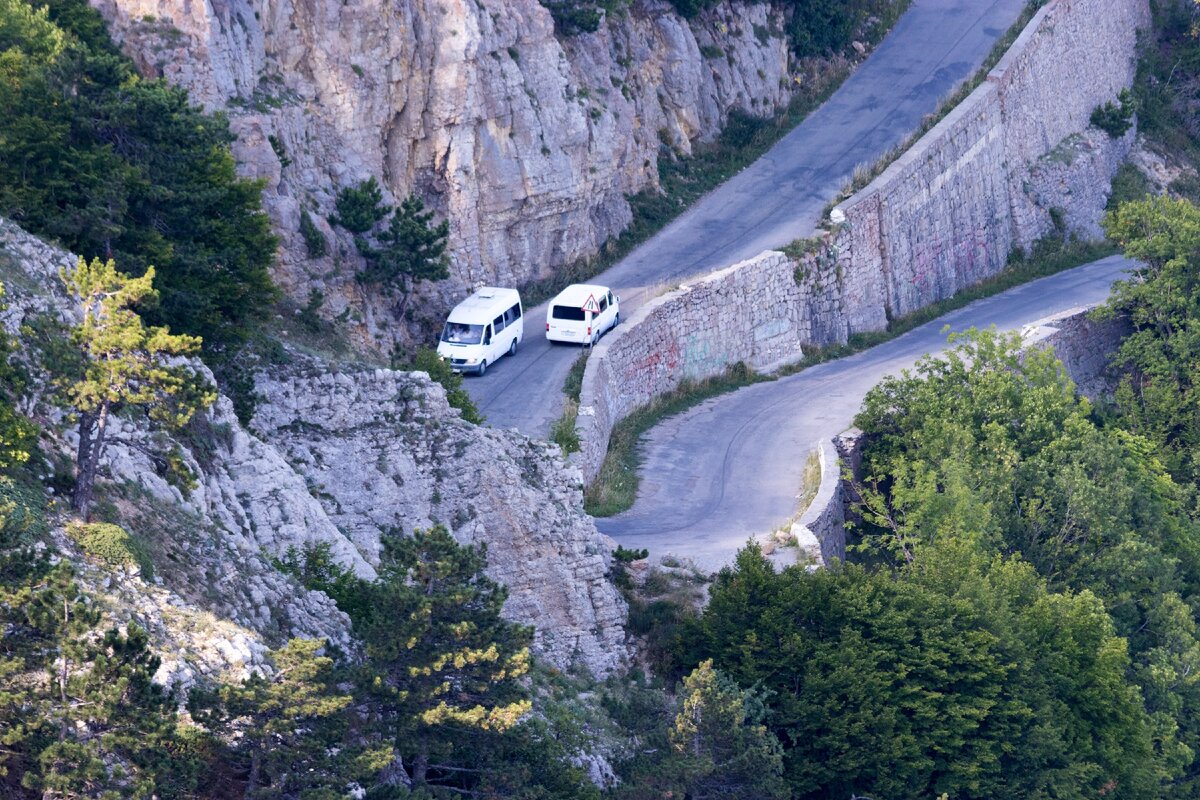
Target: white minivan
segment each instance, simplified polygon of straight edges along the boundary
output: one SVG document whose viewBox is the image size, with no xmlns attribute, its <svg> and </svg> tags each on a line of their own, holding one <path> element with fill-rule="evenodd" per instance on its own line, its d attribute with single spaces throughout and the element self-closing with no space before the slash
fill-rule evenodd
<svg viewBox="0 0 1200 800">
<path fill-rule="evenodd" d="M 523 337 L 523 310 L 518 290 L 493 287 L 482 287 L 454 307 L 448 316 L 437 349 L 438 355 L 457 371 L 472 371 L 482 376 L 489 366 L 505 354 L 514 355 Z"/>
<path fill-rule="evenodd" d="M 547 309 L 546 336 L 547 340 L 572 343 L 593 344 L 606 332 L 616 326 L 620 322 L 619 299 L 608 287 L 588 284 L 572 284 L 552 299 Z"/>
</svg>

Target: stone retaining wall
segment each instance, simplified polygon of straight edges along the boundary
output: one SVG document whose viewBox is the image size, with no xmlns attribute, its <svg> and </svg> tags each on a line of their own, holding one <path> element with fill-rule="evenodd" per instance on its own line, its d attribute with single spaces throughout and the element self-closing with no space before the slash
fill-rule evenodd
<svg viewBox="0 0 1200 800">
<path fill-rule="evenodd" d="M 812 245 L 799 264 L 774 250 L 710 274 L 648 303 L 594 351 L 585 370 L 578 422 L 581 450 L 576 459 L 588 482 L 598 474 L 613 426 L 635 409 L 691 380 L 716 376 L 739 360 L 760 371 L 801 359 L 805 347 L 845 342 L 852 333 L 883 330 L 891 318 L 908 314 L 1001 271 L 1014 247 L 1026 248 L 1055 227 L 1055 217 L 1073 233 L 1095 236 L 1113 175 L 1128 153 L 1134 132 L 1115 140 L 1088 125 L 1094 107 L 1114 99 L 1133 79 L 1137 30 L 1149 24 L 1148 0 L 1052 0 L 1037 13 L 1005 57 L 974 92 L 868 186 L 841 205 L 847 221 Z"/>
</svg>

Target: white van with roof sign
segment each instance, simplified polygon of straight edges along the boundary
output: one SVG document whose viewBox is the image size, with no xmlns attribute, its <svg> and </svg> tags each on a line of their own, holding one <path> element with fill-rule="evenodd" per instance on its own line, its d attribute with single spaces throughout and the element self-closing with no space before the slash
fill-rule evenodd
<svg viewBox="0 0 1200 800">
<path fill-rule="evenodd" d="M 619 298 L 606 286 L 573 283 L 552 299 L 547 309 L 546 338 L 552 342 L 556 341 L 585 344 L 594 344 L 603 334 L 617 325 L 620 321 Z"/>
<path fill-rule="evenodd" d="M 482 376 L 489 366 L 505 354 L 514 355 L 523 337 L 523 310 L 518 290 L 483 286 L 453 308 L 447 319 L 437 348 L 438 355 L 457 371 L 472 371 Z"/>
</svg>

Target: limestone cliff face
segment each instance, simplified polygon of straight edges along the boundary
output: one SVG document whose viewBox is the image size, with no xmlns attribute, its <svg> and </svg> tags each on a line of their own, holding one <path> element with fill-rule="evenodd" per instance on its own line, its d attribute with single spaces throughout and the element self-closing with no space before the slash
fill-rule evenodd
<svg viewBox="0 0 1200 800">
<path fill-rule="evenodd" d="M 505 616 L 537 627 L 537 652 L 550 663 L 563 668 L 576 664 L 603 675 L 623 661 L 625 605 L 606 577 L 612 546 L 582 511 L 582 478 L 551 447 L 515 433 L 476 428 L 448 406 L 444 390 L 424 374 L 377 370 L 346 376 L 310 360 L 296 361 L 306 376 L 263 377 L 257 390 L 266 397 L 251 432 L 241 426 L 224 396 L 178 437 L 151 432 L 137 416 L 114 418 L 101 476 L 102 503 L 153 553 L 155 575 L 90 567 L 60 530 L 57 545 L 80 565 L 82 579 L 100 595 L 114 622 L 137 621 L 150 631 L 165 655 L 162 680 L 186 684 L 202 673 L 241 673 L 260 662 L 268 646 L 294 636 L 327 638 L 351 650 L 349 621 L 323 593 L 306 591 L 272 563 L 293 548 L 325 544 L 337 561 L 367 578 L 374 577 L 384 533 L 406 534 L 442 521 L 461 542 L 488 544 L 489 574 L 511 589 Z M 0 321 L 11 334 L 40 317 L 73 322 L 58 279 L 59 269 L 73 265 L 74 258 L 0 219 L 0 273 L 8 305 Z M 46 386 L 36 383 L 24 407 L 45 429 L 44 449 L 68 457 L 74 438 L 73 429 L 45 399 Z M 197 479 L 190 490 L 171 480 L 160 454 L 174 449 Z"/>
<path fill-rule="evenodd" d="M 789 99 L 788 51 L 781 16 L 769 6 L 722 3 L 689 24 L 661 0 L 639 0 L 593 33 L 557 40 L 549 12 L 534 0 L 199 0 L 92 0 L 142 69 L 186 87 L 206 107 L 226 109 L 238 138 L 234 150 L 244 173 L 267 179 L 266 205 L 285 241 L 279 282 L 301 301 L 313 287 L 327 293 L 331 314 L 361 299 L 352 278 L 357 259 L 348 236 L 337 238 L 325 222 L 338 189 L 375 175 L 393 199 L 415 193 L 451 221 L 452 279 L 439 289 L 446 299 L 479 282 L 518 285 L 595 251 L 631 220 L 626 195 L 656 183 L 658 153 L 664 142 L 681 152 L 717 134 L 732 108 L 759 115 L 775 111 Z M 329 257 L 310 260 L 298 227 L 302 207 L 337 247 Z M 365 328 L 376 335 L 387 326 L 385 304 L 367 302 Z"/>
<path fill-rule="evenodd" d="M 577 660 L 601 673 L 613 670 L 623 657 L 625 607 L 606 576 L 611 547 L 597 532 L 592 520 L 581 512 L 582 476 L 564 463 L 556 445 L 532 440 L 516 433 L 474 426 L 449 413 L 439 387 L 406 374 L 383 369 L 349 374 L 330 374 L 261 382 L 259 388 L 268 399 L 257 411 L 251 426 L 309 480 L 328 517 L 371 563 L 377 563 L 383 532 L 405 535 L 441 522 L 462 542 L 487 544 L 490 576 L 509 587 L 506 614 L 536 627 L 537 646 L 562 666 Z"/>
</svg>

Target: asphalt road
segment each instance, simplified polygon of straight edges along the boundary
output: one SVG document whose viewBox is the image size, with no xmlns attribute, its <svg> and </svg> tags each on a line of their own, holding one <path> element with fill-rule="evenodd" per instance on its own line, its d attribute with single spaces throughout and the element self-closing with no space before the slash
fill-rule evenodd
<svg viewBox="0 0 1200 800">
<path fill-rule="evenodd" d="M 1121 277 L 1130 262 L 1115 256 L 1015 288 L 960 309 L 893 340 L 853 356 L 822 364 L 773 382 L 758 384 L 711 400 L 655 426 L 643 440 L 640 490 L 633 509 L 614 517 L 596 520 L 599 529 L 628 548 L 647 548 L 654 555 L 672 554 L 692 559 L 699 567 L 715 570 L 730 561 L 749 536 L 774 531 L 796 515 L 805 461 L 819 439 L 834 436 L 849 427 L 867 391 L 884 377 L 912 366 L 921 355 L 945 349 L 944 325 L 956 330 L 993 325 L 1008 331 L 1071 308 L 1103 302 L 1113 281 Z"/>
<path fill-rule="evenodd" d="M 977 69 L 997 39 L 1016 19 L 1027 0 L 916 0 L 886 39 L 825 104 L 815 111 L 765 155 L 700 201 L 673 223 L 593 281 L 617 289 L 626 318 L 658 285 L 731 264 L 812 233 L 822 208 L 848 180 L 857 164 L 871 164 L 918 126 L 923 116 L 934 111 L 940 100 Z M 484 377 L 466 380 L 466 388 L 492 427 L 516 427 L 528 435 L 545 436 L 561 411 L 563 380 L 580 350 L 575 346 L 551 345 L 544 340 L 545 307 L 527 308 L 523 345 L 515 357 L 501 359 Z"/>
</svg>

